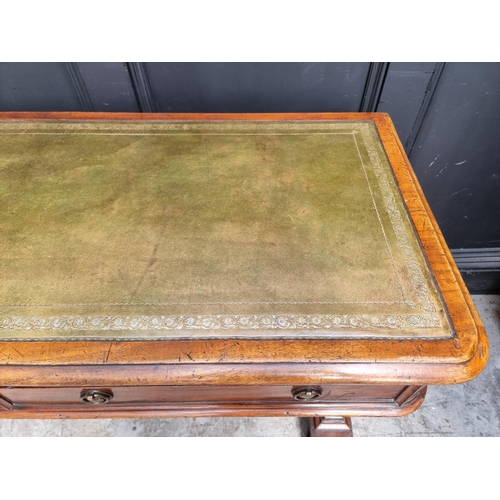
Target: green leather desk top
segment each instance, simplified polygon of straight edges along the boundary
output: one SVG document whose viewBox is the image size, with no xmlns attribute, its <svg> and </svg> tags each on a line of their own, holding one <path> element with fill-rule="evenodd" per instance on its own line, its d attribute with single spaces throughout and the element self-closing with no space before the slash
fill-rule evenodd
<svg viewBox="0 0 500 500">
<path fill-rule="evenodd" d="M 13 121 L 0 124 L 0 340 L 41 339 L 295 338 L 448 338 L 454 333 L 412 226 L 373 122 L 135 122 Z"/>
</svg>

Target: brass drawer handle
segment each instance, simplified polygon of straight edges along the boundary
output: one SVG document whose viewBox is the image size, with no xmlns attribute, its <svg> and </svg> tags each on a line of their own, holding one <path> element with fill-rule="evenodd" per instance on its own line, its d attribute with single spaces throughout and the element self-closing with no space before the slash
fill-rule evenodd
<svg viewBox="0 0 500 500">
<path fill-rule="evenodd" d="M 311 401 L 318 400 L 321 396 L 323 390 L 319 387 L 300 387 L 292 390 L 292 394 L 295 400 L 304 401 Z"/>
<path fill-rule="evenodd" d="M 82 390 L 80 396 L 80 401 L 87 404 L 105 404 L 109 402 L 113 397 L 112 391 L 92 390 Z"/>
</svg>

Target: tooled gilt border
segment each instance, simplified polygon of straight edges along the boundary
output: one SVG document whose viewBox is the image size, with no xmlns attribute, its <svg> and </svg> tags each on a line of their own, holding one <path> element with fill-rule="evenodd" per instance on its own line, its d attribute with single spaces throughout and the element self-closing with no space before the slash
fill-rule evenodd
<svg viewBox="0 0 500 500">
<path fill-rule="evenodd" d="M 383 201 L 410 276 L 411 282 L 424 314 L 336 315 L 304 315 L 284 314 L 240 315 L 110 316 L 20 317 L 13 316 L 0 318 L 0 330 L 102 331 L 215 330 L 324 330 L 344 328 L 361 329 L 388 329 L 439 328 L 441 323 L 414 251 L 405 230 L 401 214 L 398 208 L 368 124 L 349 123 L 360 131 L 382 194 Z M 127 123 L 52 123 L 28 122 L 16 124 L 17 134 L 25 132 L 29 134 L 49 134 L 53 133 L 64 134 L 61 130 L 71 130 L 68 134 L 83 132 L 87 134 L 106 134 L 119 135 L 118 129 L 128 135 L 149 135 L 153 132 L 168 131 L 169 135 L 176 132 L 182 133 L 199 131 L 204 134 L 212 124 L 174 123 L 133 123 L 133 130 L 127 130 Z M 345 128 L 346 124 L 318 123 L 283 124 L 267 122 L 266 130 L 286 130 L 283 135 L 294 135 L 293 129 L 298 130 L 297 135 L 303 135 L 306 130 L 321 135 L 320 130 L 334 126 Z M 240 123 L 234 135 L 267 135 L 255 130 L 255 124 Z M 217 126 L 223 135 L 233 135 L 226 132 L 234 129 L 234 123 L 226 124 L 218 122 Z M 0 123 L 0 131 L 5 134 L 5 129 L 12 129 L 12 123 Z M 135 132 L 145 129 L 149 132 Z M 211 135 L 218 135 L 211 130 Z M 246 133 L 241 130 L 254 131 Z"/>
</svg>

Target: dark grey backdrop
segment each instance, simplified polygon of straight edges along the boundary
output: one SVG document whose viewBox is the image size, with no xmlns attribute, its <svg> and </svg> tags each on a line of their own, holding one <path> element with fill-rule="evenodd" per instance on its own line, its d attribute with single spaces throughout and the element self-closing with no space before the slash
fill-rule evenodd
<svg viewBox="0 0 500 500">
<path fill-rule="evenodd" d="M 0 63 L 0 111 L 52 111 L 207 112 L 384 111 L 391 115 L 442 231 L 471 290 L 491 292 L 500 291 L 500 63 L 173 63 Z"/>
</svg>

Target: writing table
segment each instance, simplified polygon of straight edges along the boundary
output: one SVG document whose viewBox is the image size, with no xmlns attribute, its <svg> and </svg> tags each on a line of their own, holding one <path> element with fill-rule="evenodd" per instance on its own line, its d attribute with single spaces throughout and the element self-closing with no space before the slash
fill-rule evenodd
<svg viewBox="0 0 500 500">
<path fill-rule="evenodd" d="M 409 414 L 423 402 L 427 385 L 466 382 L 478 374 L 488 361 L 488 343 L 482 323 L 427 203 L 388 115 L 375 113 L 319 114 L 204 114 L 0 113 L 0 417 L 10 418 L 178 417 L 183 416 L 299 416 L 312 418 L 312 435 L 350 435 L 350 415 L 392 416 Z"/>
</svg>

